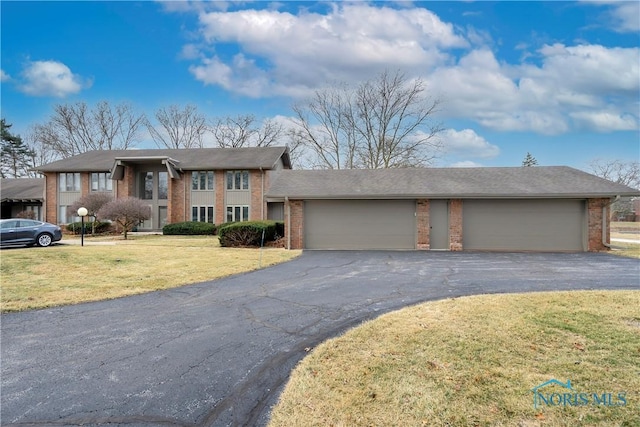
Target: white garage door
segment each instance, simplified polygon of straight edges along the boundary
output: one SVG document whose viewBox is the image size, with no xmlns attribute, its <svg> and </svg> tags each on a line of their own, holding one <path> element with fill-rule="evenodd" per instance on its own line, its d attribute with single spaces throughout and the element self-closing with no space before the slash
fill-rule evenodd
<svg viewBox="0 0 640 427">
<path fill-rule="evenodd" d="M 315 200 L 305 202 L 304 211 L 305 247 L 309 249 L 414 249 L 416 240 L 415 233 L 415 200 Z"/>
<path fill-rule="evenodd" d="M 464 200 L 463 205 L 463 249 L 468 250 L 520 250 L 543 251 L 584 251 L 585 205 L 583 200 Z"/>
</svg>

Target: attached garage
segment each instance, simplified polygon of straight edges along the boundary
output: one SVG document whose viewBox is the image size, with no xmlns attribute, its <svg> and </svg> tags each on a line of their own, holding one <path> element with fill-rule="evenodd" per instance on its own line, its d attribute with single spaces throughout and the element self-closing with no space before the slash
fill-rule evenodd
<svg viewBox="0 0 640 427">
<path fill-rule="evenodd" d="M 415 200 L 307 200 L 304 205 L 304 240 L 306 249 L 415 249 L 416 241 Z"/>
<path fill-rule="evenodd" d="M 640 191 L 592 175 L 572 168 L 560 166 L 536 167 L 464 168 L 409 168 L 366 170 L 285 170 L 274 174 L 267 196 L 267 203 L 284 203 L 286 247 L 294 249 L 387 249 L 519 251 L 605 251 L 610 246 L 609 219 L 610 205 L 616 197 L 640 196 Z"/>
<path fill-rule="evenodd" d="M 585 200 L 564 200 L 542 199 L 528 200 L 463 200 L 463 246 L 465 250 L 528 251 L 584 251 L 586 246 L 585 231 L 586 227 Z"/>
</svg>

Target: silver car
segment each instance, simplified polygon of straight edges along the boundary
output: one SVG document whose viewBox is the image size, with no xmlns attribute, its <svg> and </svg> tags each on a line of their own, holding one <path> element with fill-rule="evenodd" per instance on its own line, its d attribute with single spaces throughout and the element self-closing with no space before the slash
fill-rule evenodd
<svg viewBox="0 0 640 427">
<path fill-rule="evenodd" d="M 49 246 L 54 242 L 62 239 L 62 231 L 60 227 L 56 225 L 36 220 L 16 218 L 17 219 L 4 219 L 0 220 L 0 245 L 24 245 L 28 246 L 37 245 L 43 247 Z"/>
</svg>

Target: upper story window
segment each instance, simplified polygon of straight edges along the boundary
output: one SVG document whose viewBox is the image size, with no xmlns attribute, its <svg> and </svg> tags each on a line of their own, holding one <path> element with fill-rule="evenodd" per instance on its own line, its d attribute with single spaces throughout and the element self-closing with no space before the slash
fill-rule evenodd
<svg viewBox="0 0 640 427">
<path fill-rule="evenodd" d="M 104 172 L 100 173 L 91 173 L 91 191 L 112 191 L 113 187 L 113 181 L 111 180 L 108 172 Z"/>
<path fill-rule="evenodd" d="M 214 171 L 192 171 L 192 190 L 214 190 Z"/>
<path fill-rule="evenodd" d="M 80 173 L 59 173 L 59 192 L 79 192 L 81 187 L 80 180 Z"/>
<path fill-rule="evenodd" d="M 227 190 L 249 190 L 249 171 L 227 171 Z"/>
</svg>

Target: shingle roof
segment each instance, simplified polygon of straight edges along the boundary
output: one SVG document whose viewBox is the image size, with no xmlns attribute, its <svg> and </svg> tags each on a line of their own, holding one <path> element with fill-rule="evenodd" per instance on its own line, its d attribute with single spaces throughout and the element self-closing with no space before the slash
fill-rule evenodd
<svg viewBox="0 0 640 427">
<path fill-rule="evenodd" d="M 595 176 L 579 170 L 564 166 L 548 167 L 474 168 L 422 168 L 359 170 L 282 170 L 274 174 L 266 196 L 273 199 L 288 198 L 307 199 L 335 198 L 342 199 L 373 198 L 489 198 L 594 197 L 627 196 L 640 195 L 640 191 Z"/>
<path fill-rule="evenodd" d="M 44 201 L 44 196 L 45 178 L 17 178 L 15 179 L 0 179 L 0 197 L 2 202 L 11 201 Z"/>
<path fill-rule="evenodd" d="M 166 157 L 179 161 L 178 167 L 185 170 L 245 169 L 272 169 L 281 157 L 286 166 L 290 166 L 288 150 L 286 147 L 251 147 L 249 148 L 213 148 L 191 149 L 163 149 L 119 150 L 103 150 L 86 152 L 72 157 L 40 166 L 34 169 L 43 172 L 87 172 L 110 171 L 116 158 L 155 158 Z"/>
</svg>

